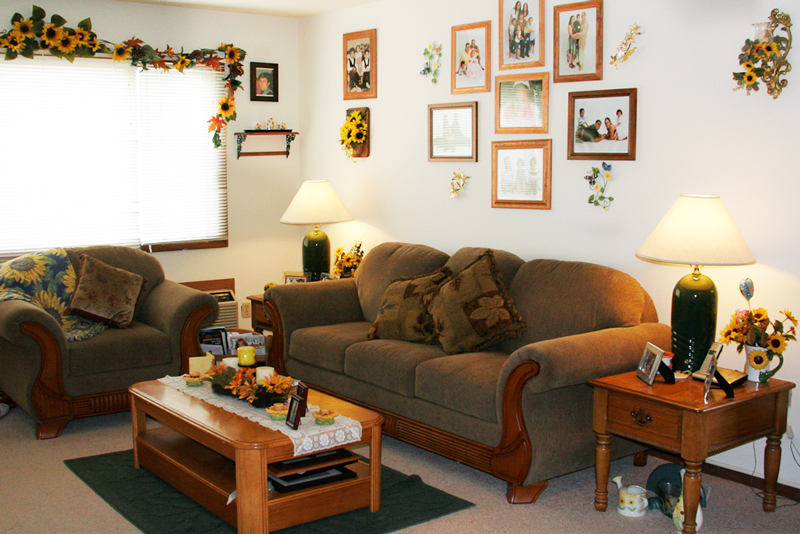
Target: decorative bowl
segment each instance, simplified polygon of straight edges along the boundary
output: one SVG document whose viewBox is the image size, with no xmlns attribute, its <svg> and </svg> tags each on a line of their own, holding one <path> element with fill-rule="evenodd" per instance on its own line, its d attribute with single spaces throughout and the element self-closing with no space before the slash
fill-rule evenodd
<svg viewBox="0 0 800 534">
<path fill-rule="evenodd" d="M 187 386 L 192 387 L 196 387 L 201 386 L 204 380 L 203 376 L 196 376 L 184 375 L 183 378 Z"/>
<path fill-rule="evenodd" d="M 280 410 L 276 410 L 271 407 L 265 409 L 271 419 L 277 421 L 286 420 L 288 412 L 288 409 L 286 408 Z"/>
<path fill-rule="evenodd" d="M 311 413 L 315 419 L 315 423 L 319 425 L 329 425 L 334 424 L 336 418 L 339 414 L 334 411 L 330 411 L 329 413 L 322 415 L 319 411 L 315 411 Z"/>
</svg>

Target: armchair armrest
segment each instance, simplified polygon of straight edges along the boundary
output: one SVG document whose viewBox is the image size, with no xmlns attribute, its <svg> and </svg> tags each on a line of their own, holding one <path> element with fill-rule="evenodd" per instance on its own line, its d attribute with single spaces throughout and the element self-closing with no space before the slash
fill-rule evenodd
<svg viewBox="0 0 800 534">
<path fill-rule="evenodd" d="M 181 357 L 181 373 L 188 372 L 188 358 L 202 354 L 199 343 L 199 330 L 212 324 L 217 317 L 219 306 L 215 298 L 208 293 L 196 290 L 169 280 L 166 280 L 153 289 L 144 304 L 141 313 L 141 321 L 167 334 L 170 340 L 170 348 L 173 358 Z"/>
<path fill-rule="evenodd" d="M 22 325 L 26 323 L 33 323 L 42 327 L 53 337 L 62 353 L 67 353 L 67 342 L 66 337 L 61 327 L 56 320 L 40 307 L 22 300 L 7 300 L 0 302 L 0 336 L 14 345 L 24 347 L 38 346 L 36 340 L 23 330 Z"/>
</svg>

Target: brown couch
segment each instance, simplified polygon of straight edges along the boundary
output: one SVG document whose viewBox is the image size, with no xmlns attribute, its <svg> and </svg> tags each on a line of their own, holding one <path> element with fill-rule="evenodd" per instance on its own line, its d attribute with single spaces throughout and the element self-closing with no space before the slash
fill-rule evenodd
<svg viewBox="0 0 800 534">
<path fill-rule="evenodd" d="M 109 265 L 141 275 L 146 280 L 137 303 L 131 328 L 122 329 L 109 328 L 84 341 L 68 341 L 58 322 L 41 308 L 21 300 L 0 301 L 0 389 L 11 397 L 37 424 L 36 435 L 40 439 L 57 437 L 70 419 L 128 410 L 130 406 L 128 387 L 137 382 L 188 372 L 188 358 L 201 354 L 198 339 L 199 329 L 214 322 L 218 312 L 218 303 L 211 295 L 165 279 L 164 271 L 155 256 L 128 247 L 100 246 L 66 250 L 71 262 L 78 270 L 80 253 L 84 253 Z"/>
<path fill-rule="evenodd" d="M 527 327 L 521 337 L 508 339 L 483 351 L 449 355 L 438 346 L 386 339 L 366 340 L 368 332 L 379 311 L 383 294 L 392 279 L 429 273 L 446 265 L 457 273 L 486 250 L 466 247 L 451 256 L 422 244 L 384 243 L 370 250 L 353 278 L 322 282 L 276 286 L 265 291 L 265 304 L 275 324 L 271 360 L 276 368 L 315 387 L 374 409 L 385 417 L 384 433 L 482 470 L 508 482 L 508 502 L 533 502 L 547 485 L 547 479 L 594 465 L 595 438 L 591 430 L 593 393 L 586 381 L 635 369 L 648 340 L 663 348 L 670 347 L 671 328 L 659 322 L 650 296 L 632 277 L 616 270 L 594 264 L 541 259 L 526 262 L 510 252 L 494 250 L 494 258 L 508 290 Z M 642 449 L 622 439 L 613 450 L 618 458 Z"/>
</svg>

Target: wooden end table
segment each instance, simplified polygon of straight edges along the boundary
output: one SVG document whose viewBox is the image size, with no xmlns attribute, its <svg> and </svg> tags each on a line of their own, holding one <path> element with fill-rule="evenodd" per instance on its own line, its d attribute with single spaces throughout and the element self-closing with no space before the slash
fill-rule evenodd
<svg viewBox="0 0 800 534">
<path fill-rule="evenodd" d="M 309 391 L 309 403 L 331 408 L 362 423 L 362 440 L 347 447 L 365 443 L 370 445 L 370 463 L 360 461 L 347 467 L 358 473 L 356 477 L 286 493 L 268 491 L 268 474 L 271 470 L 270 464 L 295 457 L 291 440 L 285 435 L 176 390 L 158 381 L 148 381 L 130 386 L 135 468 L 144 466 L 236 528 L 239 534 L 261 534 L 368 506 L 372 512 L 380 510 L 381 434 L 382 415 L 313 390 Z M 147 415 L 164 424 L 147 429 Z M 228 497 L 236 490 L 235 502 L 228 505 Z"/>
<path fill-rule="evenodd" d="M 749 382 L 735 389 L 735 398 L 729 400 L 719 388 L 712 388 L 706 404 L 703 399 L 704 383 L 693 379 L 676 380 L 676 384 L 667 384 L 659 377 L 651 387 L 638 378 L 636 371 L 589 381 L 594 388 L 593 431 L 597 434 L 596 455 L 596 484 L 595 507 L 599 512 L 607 509 L 612 434 L 681 455 L 685 465 L 684 492 L 685 519 L 683 533 L 696 533 L 696 515 L 701 486 L 701 466 L 708 456 L 766 437 L 765 460 L 765 485 L 763 509 L 768 512 L 775 511 L 778 476 L 781 454 L 781 437 L 786 429 L 790 390 L 795 387 L 794 383 L 773 378 L 766 385 Z"/>
<path fill-rule="evenodd" d="M 254 331 L 261 333 L 265 330 L 272 331 L 273 327 L 273 323 L 264 306 L 264 299 L 263 294 L 259 295 L 253 295 L 247 296 L 247 299 L 251 301 L 251 326 Z"/>
</svg>

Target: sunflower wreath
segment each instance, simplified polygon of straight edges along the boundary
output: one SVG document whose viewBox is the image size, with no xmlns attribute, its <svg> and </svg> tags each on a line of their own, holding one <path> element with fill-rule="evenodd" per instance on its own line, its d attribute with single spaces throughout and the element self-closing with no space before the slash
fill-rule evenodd
<svg viewBox="0 0 800 534">
<path fill-rule="evenodd" d="M 5 60 L 14 60 L 20 56 L 32 59 L 36 51 L 48 51 L 54 56 L 73 61 L 77 57 L 93 57 L 98 53 L 111 54 L 114 61 L 131 60 L 131 66 L 146 70 L 150 67 L 166 72 L 173 69 L 181 72 L 199 65 L 218 69 L 227 64 L 226 93 L 218 102 L 218 113 L 209 120 L 209 132 L 214 132 L 213 142 L 216 149 L 221 145 L 220 132 L 229 122 L 236 119 L 235 98 L 234 92 L 243 85 L 239 79 L 244 73 L 242 62 L 246 55 L 245 51 L 230 44 L 223 43 L 215 49 L 198 49 L 186 54 L 182 47 L 179 53 L 169 46 L 164 50 L 154 49 L 143 41 L 134 37 L 120 44 L 100 39 L 92 29 L 91 19 L 87 18 L 79 22 L 76 28 L 66 27 L 67 20 L 57 14 L 52 15 L 48 24 L 45 19 L 46 14 L 43 8 L 33 5 L 31 17 L 26 19 L 18 12 L 11 18 L 12 30 L 0 34 L 0 48 L 5 48 Z"/>
</svg>

